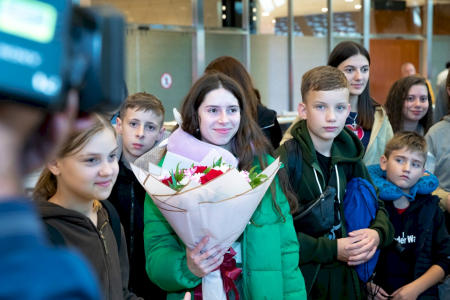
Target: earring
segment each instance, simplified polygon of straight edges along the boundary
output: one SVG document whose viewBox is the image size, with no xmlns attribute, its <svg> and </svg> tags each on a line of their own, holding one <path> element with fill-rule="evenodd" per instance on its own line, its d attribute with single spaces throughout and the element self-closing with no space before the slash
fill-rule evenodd
<svg viewBox="0 0 450 300">
<path fill-rule="evenodd" d="M 199 128 L 198 129 L 197 127 L 196 132 L 199 132 Z"/>
</svg>

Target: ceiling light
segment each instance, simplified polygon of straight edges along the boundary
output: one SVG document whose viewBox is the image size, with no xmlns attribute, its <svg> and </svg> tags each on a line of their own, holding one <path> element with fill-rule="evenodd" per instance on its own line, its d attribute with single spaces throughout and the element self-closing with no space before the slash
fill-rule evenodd
<svg viewBox="0 0 450 300">
<path fill-rule="evenodd" d="M 263 11 L 270 12 L 274 10 L 275 8 L 274 4 L 273 4 L 272 0 L 258 0 L 261 6 Z"/>
<path fill-rule="evenodd" d="M 253 12 L 257 12 L 257 8 L 253 8 Z"/>
<path fill-rule="evenodd" d="M 323 12 L 327 12 L 328 10 L 328 8 L 322 8 L 321 11 Z"/>
<path fill-rule="evenodd" d="M 274 19 L 273 18 L 272 23 L 276 23 L 276 20 Z"/>
<path fill-rule="evenodd" d="M 270 13 L 268 12 L 263 12 L 261 15 L 265 17 L 270 15 Z"/>
<path fill-rule="evenodd" d="M 345 2 L 353 2 L 355 0 L 345 0 Z"/>
<path fill-rule="evenodd" d="M 222 14 L 222 19 L 226 19 L 226 14 Z"/>
<path fill-rule="evenodd" d="M 226 6 L 224 4 L 222 7 L 223 12 L 224 11 L 226 10 Z"/>
<path fill-rule="evenodd" d="M 355 9 L 361 9 L 362 7 L 362 6 L 358 4 L 359 5 L 355 5 Z"/>
<path fill-rule="evenodd" d="M 253 16 L 253 21 L 256 21 L 257 19 L 257 17 L 255 16 Z"/>
</svg>

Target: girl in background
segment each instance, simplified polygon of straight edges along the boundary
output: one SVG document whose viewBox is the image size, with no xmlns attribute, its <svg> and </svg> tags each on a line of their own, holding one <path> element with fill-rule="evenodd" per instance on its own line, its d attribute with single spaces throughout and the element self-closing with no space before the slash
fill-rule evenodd
<svg viewBox="0 0 450 300">
<path fill-rule="evenodd" d="M 405 131 L 415 132 L 423 136 L 425 135 L 433 124 L 432 101 L 425 79 L 415 75 L 413 75 L 396 80 L 389 91 L 385 105 L 388 111 L 388 114 L 394 133 Z"/>
<path fill-rule="evenodd" d="M 393 132 L 386 110 L 370 96 L 369 85 L 370 63 L 370 56 L 367 50 L 359 44 L 351 41 L 345 41 L 340 43 L 334 48 L 329 57 L 328 64 L 341 70 L 347 78 L 349 85 L 351 111 L 346 121 L 346 126 L 352 130 L 358 137 L 361 141 L 365 149 L 365 154 L 363 160 L 366 166 L 379 163 L 380 157 L 384 154 L 384 150 L 387 143 L 393 136 Z M 286 133 L 281 143 L 292 138 L 290 130 L 294 124 L 300 120 L 299 116 Z"/>
</svg>

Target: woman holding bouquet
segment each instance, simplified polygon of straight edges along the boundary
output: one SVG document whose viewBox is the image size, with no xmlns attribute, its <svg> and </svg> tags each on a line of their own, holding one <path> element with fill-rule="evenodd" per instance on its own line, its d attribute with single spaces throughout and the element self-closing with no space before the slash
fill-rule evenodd
<svg viewBox="0 0 450 300">
<path fill-rule="evenodd" d="M 306 299 L 304 280 L 298 267 L 299 255 L 299 247 L 293 225 L 291 213 L 297 211 L 297 202 L 295 196 L 288 190 L 288 179 L 284 169 L 280 169 L 270 188 L 266 193 L 240 238 L 232 246 L 238 253 L 235 257 L 238 266 L 243 271 L 235 281 L 239 295 L 229 292 L 230 299 Z M 181 105 L 182 129 L 199 140 L 222 148 L 230 152 L 239 160 L 238 170 L 249 170 L 255 166 L 258 174 L 273 161 L 274 152 L 268 140 L 264 137 L 263 133 L 251 116 L 241 88 L 234 80 L 220 73 L 211 73 L 205 75 L 195 83 Z M 187 249 L 166 220 L 151 198 L 147 195 L 145 204 L 144 233 L 147 272 L 151 280 L 162 288 L 168 291 L 168 299 L 181 299 L 184 292 L 195 288 L 202 282 L 202 278 L 220 266 L 228 249 L 222 249 L 218 246 L 201 253 L 208 240 L 207 236 L 191 251 Z"/>
</svg>

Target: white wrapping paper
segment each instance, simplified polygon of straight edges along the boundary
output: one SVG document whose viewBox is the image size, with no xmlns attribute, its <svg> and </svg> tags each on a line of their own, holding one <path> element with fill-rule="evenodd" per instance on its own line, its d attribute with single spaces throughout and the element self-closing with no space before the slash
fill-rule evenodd
<svg viewBox="0 0 450 300">
<path fill-rule="evenodd" d="M 207 235 L 210 240 L 203 250 L 206 251 L 214 246 L 220 245 L 227 248 L 239 238 L 278 171 L 280 163 L 278 158 L 261 173 L 268 177 L 262 184 L 253 189 L 247 181 L 240 175 L 238 170 L 233 168 L 224 174 L 202 185 L 191 181 L 180 191 L 174 190 L 157 179 L 157 177 L 174 169 L 180 163 L 179 168 L 189 168 L 193 165 L 211 166 L 222 156 L 213 148 L 200 163 L 168 151 L 163 164 L 162 168 L 150 163 L 148 173 L 131 163 L 133 172 L 174 230 L 187 247 L 191 250 Z M 202 286 L 203 300 L 221 300 L 226 299 L 219 270 L 209 274 L 202 279 Z"/>
</svg>

